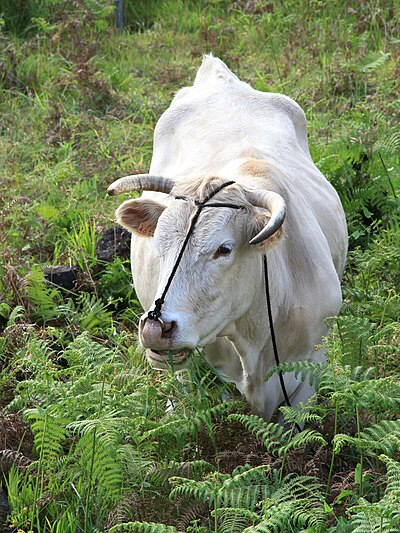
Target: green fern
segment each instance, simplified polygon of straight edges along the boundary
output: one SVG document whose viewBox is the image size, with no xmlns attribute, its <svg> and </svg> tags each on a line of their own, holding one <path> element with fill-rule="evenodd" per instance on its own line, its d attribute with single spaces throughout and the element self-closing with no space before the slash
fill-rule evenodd
<svg viewBox="0 0 400 533">
<path fill-rule="evenodd" d="M 381 51 L 378 52 L 374 52 L 367 55 L 363 60 L 360 65 L 356 67 L 364 73 L 369 73 L 374 71 L 378 69 L 386 63 L 390 56 L 390 53 L 386 53 Z"/>
<path fill-rule="evenodd" d="M 221 417 L 228 412 L 234 410 L 243 404 L 242 402 L 236 401 L 224 401 L 207 409 L 199 410 L 196 416 L 190 419 L 190 428 L 193 435 L 198 434 L 202 427 L 206 427 L 211 431 L 213 421 Z"/>
<path fill-rule="evenodd" d="M 271 475 L 269 466 L 265 465 L 253 468 L 248 466 L 236 469 L 231 475 L 214 472 L 206 477 L 202 482 L 174 476 L 170 481 L 174 487 L 170 494 L 170 498 L 183 498 L 203 502 L 209 506 L 219 523 L 219 530 L 227 531 L 229 527 L 236 531 L 253 531 L 284 532 L 290 530 L 299 530 L 308 527 L 312 527 L 314 531 L 323 531 L 325 526 L 326 514 L 323 503 L 322 486 L 315 478 L 308 476 L 299 476 L 292 474 L 280 480 L 279 475 L 275 472 Z"/>
<path fill-rule="evenodd" d="M 85 332 L 76 337 L 74 341 L 69 344 L 64 354 L 64 356 L 70 367 L 77 365 L 84 367 L 90 372 L 102 367 L 108 363 L 113 363 L 116 354 L 115 350 L 104 344 L 94 341 L 89 334 Z"/>
<path fill-rule="evenodd" d="M 155 523 L 141 522 L 136 521 L 134 522 L 128 522 L 124 524 L 120 524 L 112 527 L 109 529 L 109 533 L 120 532 L 150 533 L 179 533 L 175 527 L 162 524 Z"/>
<path fill-rule="evenodd" d="M 353 530 L 356 533 L 368 533 L 372 532 L 391 533 L 397 533 L 400 529 L 400 509 L 399 505 L 400 499 L 400 463 L 384 455 L 378 457 L 386 464 L 388 481 L 384 496 L 381 500 L 375 503 L 371 503 L 364 498 L 360 498 L 358 504 L 350 508 L 349 512 L 354 514 L 350 522 L 357 527 Z"/>
<path fill-rule="evenodd" d="M 55 463 L 62 453 L 64 443 L 70 434 L 66 427 L 69 421 L 66 419 L 57 415 L 56 409 L 50 406 L 49 408 L 45 409 L 39 407 L 25 410 L 24 415 L 28 421 L 34 421 L 31 425 L 31 429 L 34 435 L 34 446 L 42 461 L 46 463 L 46 469 L 50 470 L 54 469 Z"/>
<path fill-rule="evenodd" d="M 250 511 L 254 511 L 260 502 L 269 496 L 271 491 L 271 487 L 270 478 L 265 474 L 270 472 L 269 466 L 265 465 L 252 468 L 248 467 L 237 467 L 233 472 L 230 478 L 227 478 L 220 489 L 221 496 L 225 506 L 235 508 L 240 506 Z"/>
<path fill-rule="evenodd" d="M 58 317 L 58 311 L 57 304 L 61 303 L 62 299 L 59 291 L 46 285 L 43 272 L 37 268 L 32 270 L 28 277 L 27 292 L 28 299 L 31 301 L 35 308 L 34 315 L 36 318 L 42 322 L 46 322 L 54 319 Z"/>
<path fill-rule="evenodd" d="M 94 334 L 96 334 L 110 327 L 112 323 L 112 311 L 108 308 L 109 306 L 105 304 L 96 297 L 96 295 L 91 295 L 88 293 L 84 293 L 78 298 L 77 302 L 80 307 L 79 313 L 80 327 L 84 330 L 86 330 Z"/>
<path fill-rule="evenodd" d="M 234 421 L 239 422 L 243 425 L 258 438 L 261 440 L 269 452 L 274 452 L 286 444 L 289 436 L 291 434 L 291 430 L 286 430 L 279 424 L 268 422 L 256 415 L 251 415 L 233 414 L 228 416 L 228 421 Z"/>
<path fill-rule="evenodd" d="M 217 472 L 213 472 L 208 475 L 204 481 L 198 481 L 177 476 L 170 477 L 170 482 L 174 488 L 173 489 L 170 494 L 170 498 L 173 499 L 179 497 L 189 498 L 206 504 L 211 508 L 215 506 L 220 507 L 222 500 L 222 495 L 220 490 L 225 480 L 229 478 L 229 474 L 221 474 Z"/>
<path fill-rule="evenodd" d="M 112 501 L 116 501 L 120 494 L 122 486 L 122 474 L 120 461 L 118 461 L 117 452 L 114 446 L 105 444 L 103 439 L 97 438 L 96 432 L 83 434 L 78 440 L 74 454 L 79 466 L 80 470 L 88 479 L 101 499 Z"/>
<path fill-rule="evenodd" d="M 186 419 L 177 419 L 157 424 L 155 428 L 145 431 L 142 435 L 142 439 L 145 440 L 160 437 L 160 436 L 164 437 L 169 436 L 172 440 L 179 439 L 183 436 L 190 431 L 191 421 Z"/>
<path fill-rule="evenodd" d="M 301 409 L 287 406 L 281 406 L 280 410 L 283 416 L 285 423 L 292 424 L 296 424 L 300 426 L 307 424 L 313 423 L 314 424 L 322 422 L 322 417 L 319 413 L 313 412 L 313 407 L 308 407 L 302 406 Z"/>
<path fill-rule="evenodd" d="M 337 434 L 333 440 L 333 446 L 336 453 L 340 453 L 344 446 L 348 445 L 357 447 L 359 449 L 377 452 L 383 452 L 387 455 L 391 456 L 395 453 L 400 450 L 400 420 L 381 420 L 380 422 L 368 427 L 360 433 L 359 438 L 343 434 Z"/>
<path fill-rule="evenodd" d="M 310 385 L 313 385 L 317 383 L 322 371 L 325 366 L 325 362 L 317 362 L 305 360 L 306 361 L 297 361 L 282 363 L 279 365 L 272 368 L 266 375 L 264 378 L 265 382 L 273 375 L 280 372 L 284 373 L 289 372 L 293 372 L 296 378 L 300 377 L 303 382 L 308 376 Z"/>
<path fill-rule="evenodd" d="M 315 443 L 326 447 L 327 443 L 321 433 L 316 430 L 306 429 L 293 435 L 293 428 L 286 430 L 280 424 L 272 423 L 268 423 L 263 419 L 255 415 L 247 415 L 233 414 L 228 417 L 228 421 L 236 421 L 242 424 L 258 438 L 261 440 L 269 452 L 281 457 L 285 456 L 287 452 L 293 449 Z M 282 413 L 286 413 L 290 420 L 300 423 L 304 420 L 321 420 L 318 415 L 313 416 L 311 413 L 297 416 L 294 409 L 290 408 L 286 409 L 284 408 Z"/>
<path fill-rule="evenodd" d="M 221 529 L 225 531 L 229 527 L 238 527 L 238 523 L 253 523 L 243 531 L 287 531 L 287 527 L 312 527 L 317 531 L 322 531 L 326 516 L 323 505 L 322 486 L 314 477 L 290 475 L 280 480 L 276 472 L 271 477 L 270 468 L 265 465 L 252 468 L 248 466 L 238 468 L 230 475 L 215 472 L 209 475 L 202 481 L 197 481 L 180 477 L 174 477 L 169 480 L 174 487 L 170 494 L 170 498 L 182 498 L 202 502 L 208 505 L 210 509 L 214 509 L 214 516 L 219 520 Z M 262 501 L 262 510 L 260 515 L 260 505 Z"/>
<path fill-rule="evenodd" d="M 400 404 L 400 384 L 393 377 L 386 377 L 388 378 L 372 379 L 359 382 L 348 379 L 346 387 L 342 387 L 331 395 L 332 400 L 338 400 L 343 405 L 352 406 L 361 409 L 371 409 L 373 405 L 374 408 L 383 411 L 390 410 L 395 412 Z"/>
<path fill-rule="evenodd" d="M 310 429 L 305 429 L 300 432 L 295 434 L 287 443 L 279 448 L 277 454 L 279 457 L 283 457 L 289 451 L 300 447 L 304 447 L 313 444 L 320 446 L 326 447 L 328 443 L 327 442 L 320 432 Z"/>
<path fill-rule="evenodd" d="M 7 325 L 7 326 L 11 326 L 16 324 L 19 321 L 25 319 L 25 316 L 26 312 L 24 307 L 20 305 L 17 305 L 10 313 L 8 316 Z"/>
<path fill-rule="evenodd" d="M 242 507 L 250 511 L 254 511 L 260 501 L 268 497 L 271 491 L 271 482 L 270 477 L 265 474 L 270 472 L 270 467 L 266 465 L 262 465 L 257 467 L 251 467 L 247 465 L 238 468 L 233 471 L 231 475 L 214 472 L 207 475 L 203 481 L 198 481 L 177 476 L 170 478 L 170 482 L 174 488 L 169 495 L 171 499 L 182 497 L 201 502 L 207 504 L 211 510 L 222 506 L 235 508 Z"/>
<path fill-rule="evenodd" d="M 258 513 L 249 510 L 243 507 L 236 508 L 230 507 L 223 507 L 211 512 L 212 516 L 216 515 L 218 522 L 218 533 L 241 533 L 250 526 L 254 526 L 260 522 L 260 517 Z"/>
<path fill-rule="evenodd" d="M 270 498 L 265 500 L 262 507 L 262 520 L 257 526 L 243 530 L 248 533 L 253 532 L 285 532 L 291 530 L 296 531 L 300 531 L 306 528 L 312 528 L 313 531 L 317 532 L 325 530 L 326 513 L 323 505 L 322 486 L 315 478 L 307 476 L 302 476 L 290 475 L 283 479 L 281 485 L 273 493 Z"/>
</svg>

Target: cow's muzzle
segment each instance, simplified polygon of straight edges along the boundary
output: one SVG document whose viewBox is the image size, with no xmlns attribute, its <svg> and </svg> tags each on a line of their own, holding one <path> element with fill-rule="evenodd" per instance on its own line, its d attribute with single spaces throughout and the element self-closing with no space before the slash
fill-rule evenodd
<svg viewBox="0 0 400 533">
<path fill-rule="evenodd" d="M 163 369 L 163 370 L 172 368 L 175 369 L 183 368 L 190 353 L 190 351 L 182 349 L 178 350 L 173 348 L 174 340 L 177 330 L 177 325 L 175 321 L 167 322 L 159 318 L 155 320 L 146 317 L 140 321 L 139 331 L 141 344 L 146 348 L 146 357 L 150 363 L 154 368 Z"/>
<path fill-rule="evenodd" d="M 140 320 L 139 330 L 141 343 L 145 347 L 157 351 L 163 351 L 171 349 L 173 342 L 173 337 L 177 329 L 177 325 L 175 321 L 168 322 L 164 321 L 160 318 L 154 320 L 147 317 Z"/>
</svg>

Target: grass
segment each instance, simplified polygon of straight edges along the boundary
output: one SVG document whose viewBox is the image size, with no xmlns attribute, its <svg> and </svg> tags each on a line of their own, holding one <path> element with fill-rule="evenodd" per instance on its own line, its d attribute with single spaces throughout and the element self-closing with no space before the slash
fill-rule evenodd
<svg viewBox="0 0 400 533">
<path fill-rule="evenodd" d="M 398 2 L 367 1 L 356 3 L 201 0 L 126 2 L 126 31 L 114 30 L 113 1 L 101 0 L 24 2 L 18 12 L 10 0 L 0 4 L 0 164 L 0 212 L 2 218 L 0 284 L 0 459 L 11 510 L 7 523 L 20 531 L 61 532 L 92 531 L 182 531 L 388 531 L 400 529 L 396 507 L 399 488 L 398 366 L 399 358 L 399 185 L 400 179 Z M 106 197 L 107 186 L 118 176 L 149 170 L 154 126 L 178 88 L 192 82 L 203 53 L 211 52 L 225 60 L 236 74 L 259 90 L 285 93 L 299 102 L 308 117 L 310 150 L 317 165 L 338 190 L 346 212 L 351 242 L 343 286 L 344 306 L 326 343 L 329 362 L 326 370 L 299 365 L 297 371 L 318 383 L 318 401 L 308 408 L 304 421 L 293 411 L 285 410 L 286 429 L 251 417 L 230 386 L 222 384 L 198 353 L 188 374 L 158 373 L 147 368 L 135 334 L 140 308 L 130 282 L 129 262 L 118 257 L 107 263 L 96 258 L 96 243 L 105 229 L 114 226 L 114 212 L 120 200 Z M 44 282 L 43 267 L 57 264 L 80 267 L 76 288 L 70 292 Z M 292 431 L 295 422 L 306 424 L 299 435 Z M 314 486 L 312 498 L 304 488 Z"/>
</svg>

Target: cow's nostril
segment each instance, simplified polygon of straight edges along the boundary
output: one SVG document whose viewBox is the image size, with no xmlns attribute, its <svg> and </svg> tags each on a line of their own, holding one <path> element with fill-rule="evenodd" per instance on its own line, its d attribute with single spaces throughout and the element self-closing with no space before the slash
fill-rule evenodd
<svg viewBox="0 0 400 533">
<path fill-rule="evenodd" d="M 173 331 L 176 326 L 176 322 L 174 321 L 170 322 L 164 322 L 164 326 L 162 334 L 163 339 L 164 338 L 171 338 L 171 336 Z"/>
</svg>

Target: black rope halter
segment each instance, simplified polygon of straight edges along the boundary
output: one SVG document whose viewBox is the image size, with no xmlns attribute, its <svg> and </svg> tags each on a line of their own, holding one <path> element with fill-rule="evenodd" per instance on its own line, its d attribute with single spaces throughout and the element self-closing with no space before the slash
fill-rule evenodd
<svg viewBox="0 0 400 533">
<path fill-rule="evenodd" d="M 165 301 L 165 297 L 169 289 L 180 263 L 187 245 L 195 227 L 197 221 L 203 209 L 207 207 L 228 207 L 234 209 L 240 209 L 243 207 L 232 204 L 218 203 L 208 203 L 210 199 L 223 189 L 226 187 L 235 183 L 234 181 L 228 181 L 215 189 L 201 202 L 195 200 L 195 204 L 197 207 L 197 211 L 193 217 L 187 234 L 180 250 L 176 261 L 165 287 L 161 297 L 156 300 L 154 309 L 148 313 L 148 318 L 151 320 L 159 321 L 163 327 L 163 323 L 160 319 L 161 315 L 161 308 Z M 181 196 L 177 196 L 175 199 L 188 200 L 188 198 Z"/>
<path fill-rule="evenodd" d="M 150 311 L 147 316 L 148 319 L 159 322 L 164 332 L 165 325 L 161 318 L 161 309 L 165 301 L 166 296 L 180 263 L 187 245 L 200 215 L 204 208 L 215 207 L 226 207 L 234 209 L 243 209 L 243 207 L 232 204 L 222 203 L 208 203 L 215 195 L 225 188 L 236 183 L 232 180 L 224 183 L 215 189 L 201 202 L 194 200 L 197 210 L 193 217 L 187 234 L 180 250 L 176 261 L 160 298 L 156 299 L 154 309 Z M 265 290 L 267 305 L 269 324 L 273 349 L 276 365 L 279 366 L 280 362 L 276 340 L 272 315 L 271 302 L 269 285 L 267 257 L 265 254 L 263 258 L 265 285 Z M 278 372 L 281 387 L 286 404 L 291 408 L 291 403 L 286 388 L 282 372 Z M 189 200 L 186 196 L 178 196 L 174 199 Z"/>
</svg>

